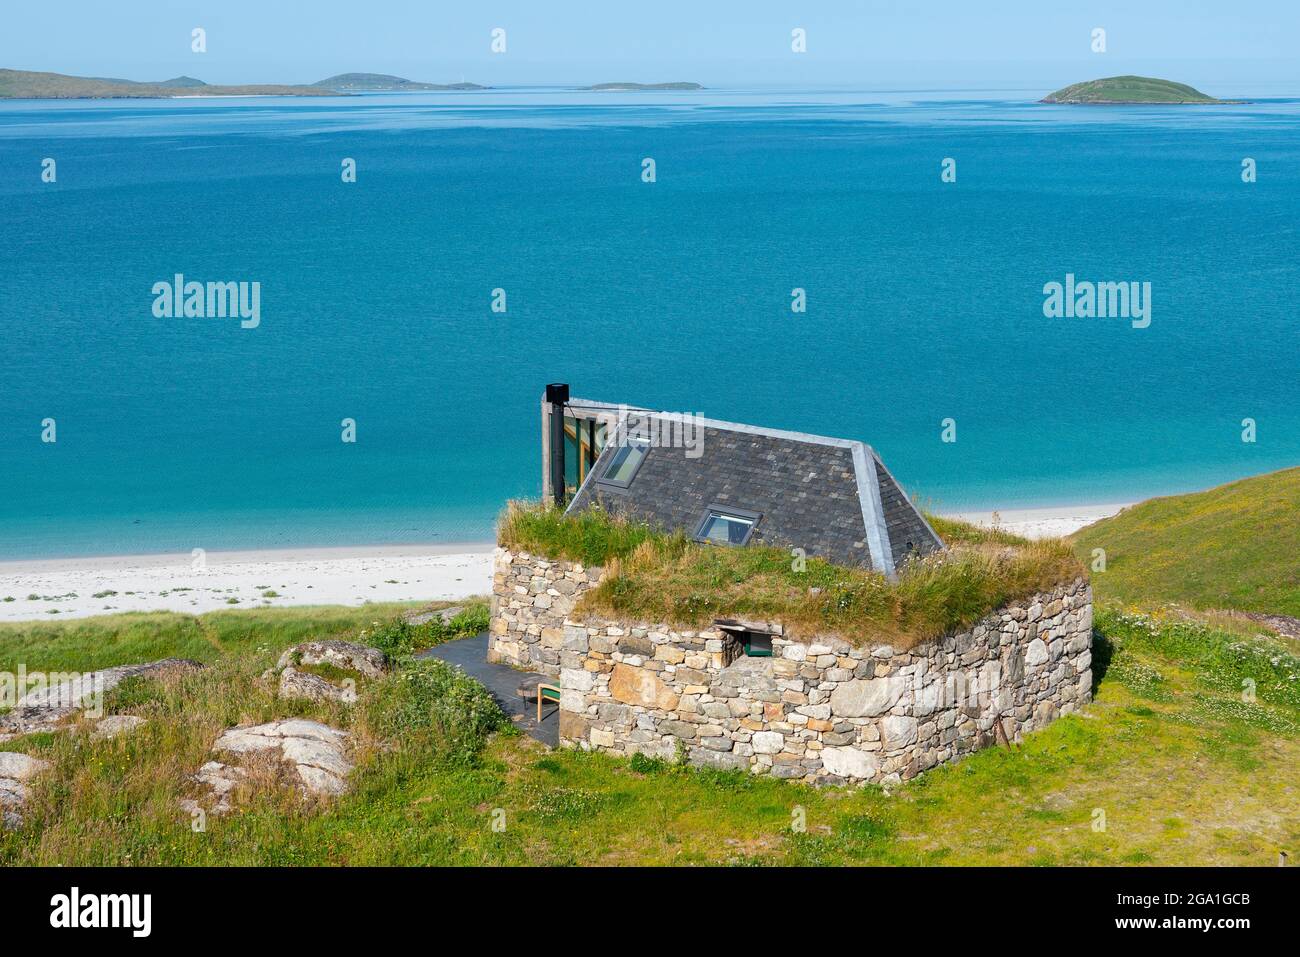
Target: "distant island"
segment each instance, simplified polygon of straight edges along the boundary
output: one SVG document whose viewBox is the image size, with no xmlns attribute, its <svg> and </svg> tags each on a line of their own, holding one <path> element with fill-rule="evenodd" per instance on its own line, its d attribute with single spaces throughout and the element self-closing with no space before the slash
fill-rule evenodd
<svg viewBox="0 0 1300 957">
<path fill-rule="evenodd" d="M 152 81 L 106 77 L 76 77 L 63 73 L 33 73 L 28 70 L 0 70 L 0 99 L 21 100 L 91 100 L 168 98 L 172 96 L 342 96 L 383 92 L 465 92 L 490 89 L 477 83 L 425 83 L 384 73 L 343 73 L 312 83 L 251 83 L 235 86 L 215 86 L 190 76 Z M 602 83 L 577 88 L 584 91 L 609 92 L 640 90 L 704 90 L 699 83 Z"/>
<path fill-rule="evenodd" d="M 201 95 L 222 96 L 286 95 L 293 96 L 332 96 L 331 90 L 311 86 L 289 85 L 253 85 L 213 86 L 193 78 L 182 76 L 170 80 L 142 82 L 113 78 L 79 77 L 53 73 L 0 69 L 0 98 L 153 98 Z"/>
<path fill-rule="evenodd" d="M 369 73 L 346 73 L 327 78 L 311 85 L 339 92 L 406 92 L 429 91 L 463 91 L 484 90 L 489 88 L 477 84 L 465 82 L 450 84 L 437 84 L 414 81 L 390 75 Z"/>
<path fill-rule="evenodd" d="M 612 83 L 603 83 L 581 88 L 586 91 L 665 91 L 700 90 L 704 88 L 701 84 L 690 82 L 651 83 L 653 84 L 625 82 L 616 82 Z"/>
<path fill-rule="evenodd" d="M 193 77 L 183 76 L 161 81 L 136 81 L 114 78 L 80 77 L 54 73 L 0 69 L 0 98 L 51 98 L 68 99 L 91 98 L 150 98 L 196 96 L 319 96 L 346 95 L 351 92 L 480 90 L 487 88 L 470 83 L 441 85 L 421 83 L 383 74 L 359 73 L 342 74 L 308 85 L 255 84 L 251 85 L 210 85 Z"/>
<path fill-rule="evenodd" d="M 0 98 L 104 99 L 109 98 L 168 98 L 194 96 L 323 96 L 383 92 L 446 92 L 486 90 L 490 87 L 468 82 L 439 84 L 416 81 L 392 75 L 360 72 L 338 74 L 308 85 L 282 84 L 210 85 L 196 78 L 184 76 L 158 81 L 138 81 L 115 78 L 83 77 L 55 73 L 0 69 Z M 644 83 L 611 82 L 578 88 L 585 91 L 607 92 L 626 91 L 688 91 L 705 89 L 701 84 L 690 82 Z"/>
<path fill-rule="evenodd" d="M 1071 85 L 1046 96 L 1041 103 L 1118 105 L 1129 104 L 1227 104 L 1244 102 L 1220 100 L 1203 93 L 1188 85 L 1162 79 L 1128 75 L 1092 80 Z"/>
</svg>

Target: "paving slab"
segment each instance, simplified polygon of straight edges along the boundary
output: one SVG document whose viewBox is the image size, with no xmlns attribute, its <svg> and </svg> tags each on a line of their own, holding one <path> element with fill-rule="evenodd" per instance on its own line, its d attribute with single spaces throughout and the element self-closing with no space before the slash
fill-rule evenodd
<svg viewBox="0 0 1300 957">
<path fill-rule="evenodd" d="M 517 692 L 521 684 L 534 685 L 538 682 L 557 683 L 556 679 L 537 673 L 518 670 L 505 665 L 490 663 L 486 660 L 490 634 L 484 632 L 476 636 L 448 642 L 416 654 L 416 658 L 435 658 L 453 665 L 484 685 L 516 727 L 550 747 L 558 747 L 558 705 L 554 703 L 543 704 L 541 724 L 536 721 L 536 705 L 534 701 L 522 699 Z"/>
</svg>

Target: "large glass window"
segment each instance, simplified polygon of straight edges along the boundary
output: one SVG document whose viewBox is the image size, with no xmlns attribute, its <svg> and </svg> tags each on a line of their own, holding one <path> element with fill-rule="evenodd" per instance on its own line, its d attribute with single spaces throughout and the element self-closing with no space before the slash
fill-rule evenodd
<svg viewBox="0 0 1300 957">
<path fill-rule="evenodd" d="M 627 488 L 648 453 L 649 443 L 639 439 L 628 439 L 625 443 L 615 448 L 607 465 L 599 478 L 600 482 Z"/>
<path fill-rule="evenodd" d="M 597 438 L 597 423 L 591 420 L 566 416 L 564 420 L 565 448 L 565 480 L 567 497 L 571 497 L 582 484 L 599 454 Z"/>
<path fill-rule="evenodd" d="M 760 517 L 759 513 L 713 506 L 706 511 L 695 536 L 698 541 L 729 545 L 743 545 L 747 543 Z"/>
</svg>

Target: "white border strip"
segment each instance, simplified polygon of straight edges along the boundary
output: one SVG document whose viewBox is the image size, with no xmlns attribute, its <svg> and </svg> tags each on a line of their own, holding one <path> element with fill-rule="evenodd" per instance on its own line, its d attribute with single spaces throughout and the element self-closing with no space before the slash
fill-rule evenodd
<svg viewBox="0 0 1300 957">
<path fill-rule="evenodd" d="M 893 578 L 895 573 L 887 526 L 884 518 L 875 465 L 875 452 L 861 442 L 853 443 L 852 457 L 867 540 L 874 568 Z"/>
</svg>

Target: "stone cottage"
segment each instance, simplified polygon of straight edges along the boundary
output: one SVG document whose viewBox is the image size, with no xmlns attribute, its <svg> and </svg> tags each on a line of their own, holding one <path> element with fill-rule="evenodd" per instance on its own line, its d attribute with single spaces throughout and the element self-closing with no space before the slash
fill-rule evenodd
<svg viewBox="0 0 1300 957">
<path fill-rule="evenodd" d="M 1092 601 L 1088 583 L 1080 578 L 995 611 L 963 632 L 907 648 L 815 635 L 789 635 L 780 622 L 718 620 L 704 630 L 680 630 L 655 622 L 629 623 L 574 616 L 580 596 L 600 583 L 601 569 L 498 548 L 495 563 L 488 659 L 554 677 L 560 688 L 559 733 L 561 744 L 628 755 L 637 753 L 814 782 L 900 780 L 998 741 L 1013 741 L 1090 701 Z M 544 490 L 571 514 L 595 507 L 683 533 L 710 547 L 741 547 L 760 542 L 893 577 L 907 560 L 945 547 L 870 446 L 861 442 L 571 399 L 566 385 L 552 385 L 542 401 Z"/>
<path fill-rule="evenodd" d="M 710 767 L 735 768 L 813 782 L 881 782 L 904 779 L 1002 740 L 1014 741 L 1091 701 L 1091 587 L 1082 578 L 999 609 L 965 631 L 907 649 L 852 643 L 837 637 L 789 637 L 778 622 L 721 621 L 699 631 L 573 617 L 575 601 L 600 580 L 602 570 L 498 548 L 488 659 L 555 676 L 561 689 L 559 728 L 561 744 L 627 755 L 638 753 Z"/>
</svg>

